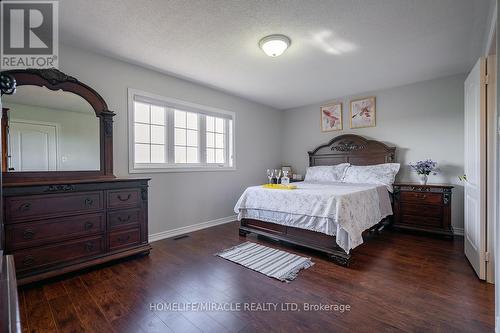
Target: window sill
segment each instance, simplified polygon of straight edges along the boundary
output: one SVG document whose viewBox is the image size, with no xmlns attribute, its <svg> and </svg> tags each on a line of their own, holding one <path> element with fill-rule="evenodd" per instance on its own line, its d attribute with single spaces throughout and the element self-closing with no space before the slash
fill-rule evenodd
<svg viewBox="0 0 500 333">
<path fill-rule="evenodd" d="M 156 168 L 152 167 L 146 168 L 139 168 L 141 167 L 129 169 L 129 174 L 150 173 L 175 173 L 198 172 L 202 172 L 233 171 L 237 171 L 236 167 L 214 167 L 205 166 L 201 167 L 180 167 Z"/>
</svg>

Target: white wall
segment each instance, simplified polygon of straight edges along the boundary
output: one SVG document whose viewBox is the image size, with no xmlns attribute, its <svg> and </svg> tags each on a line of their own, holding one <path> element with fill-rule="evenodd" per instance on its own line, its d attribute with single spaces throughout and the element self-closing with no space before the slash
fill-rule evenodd
<svg viewBox="0 0 500 333">
<path fill-rule="evenodd" d="M 36 107 L 29 105 L 8 103 L 9 95 L 4 98 L 4 106 L 10 109 L 9 120 L 29 120 L 54 123 L 59 125 L 58 142 L 58 160 L 59 170 L 67 171 L 82 170 L 99 170 L 100 166 L 100 157 L 98 153 L 100 148 L 99 137 L 99 122 L 93 110 L 90 108 L 88 113 L 49 109 L 42 107 Z"/>
<path fill-rule="evenodd" d="M 333 100 L 343 101 L 343 131 L 321 133 L 320 128 L 320 103 L 288 110 L 284 114 L 282 150 L 282 163 L 291 166 L 303 175 L 308 164 L 307 152 L 338 135 L 350 133 L 381 141 L 397 147 L 396 160 L 403 165 L 397 179 L 403 181 L 419 181 L 411 171 L 407 163 L 428 158 L 437 160 L 443 172 L 437 176 L 430 176 L 430 182 L 455 184 L 452 203 L 452 224 L 459 231 L 463 230 L 463 189 L 457 177 L 463 174 L 464 140 L 463 85 L 465 74 L 378 91 L 361 93 L 351 97 L 376 96 L 376 127 L 349 130 L 349 96 Z"/>
<path fill-rule="evenodd" d="M 431 157 L 438 161 L 443 172 L 440 176 L 431 177 L 430 181 L 456 184 L 453 200 L 453 226 L 460 230 L 463 226 L 463 190 L 456 176 L 463 174 L 463 83 L 465 76 L 460 75 L 373 92 L 362 93 L 355 96 L 375 95 L 377 99 L 377 126 L 373 128 L 349 130 L 348 105 L 349 97 L 341 98 L 344 103 L 344 131 L 321 133 L 319 127 L 319 107 L 321 103 L 284 111 L 280 111 L 200 85 L 117 60 L 78 49 L 63 46 L 60 51 L 60 69 L 96 89 L 106 100 L 110 109 L 116 112 L 114 131 L 114 163 L 116 176 L 135 177 L 142 176 L 151 177 L 150 188 L 150 234 L 170 230 L 232 215 L 232 208 L 244 187 L 265 181 L 265 169 L 283 164 L 290 165 L 303 174 L 307 165 L 307 151 L 337 135 L 348 133 L 353 133 L 379 140 L 398 147 L 397 160 L 403 164 L 398 180 L 417 181 L 407 166 L 409 162 Z M 133 175 L 128 175 L 127 90 L 131 87 L 156 94 L 229 110 L 236 112 L 236 171 L 172 173 Z"/>
<path fill-rule="evenodd" d="M 117 113 L 114 119 L 114 161 L 115 175 L 129 177 L 150 177 L 149 216 L 149 233 L 152 234 L 233 215 L 233 206 L 245 187 L 266 181 L 265 168 L 280 166 L 280 111 L 200 85 L 107 57 L 62 45 L 60 49 L 60 70 L 79 79 L 100 93 L 107 103 L 109 108 Z M 236 171 L 199 172 L 128 175 L 127 91 L 129 87 L 156 94 L 236 112 L 235 133 Z"/>
</svg>

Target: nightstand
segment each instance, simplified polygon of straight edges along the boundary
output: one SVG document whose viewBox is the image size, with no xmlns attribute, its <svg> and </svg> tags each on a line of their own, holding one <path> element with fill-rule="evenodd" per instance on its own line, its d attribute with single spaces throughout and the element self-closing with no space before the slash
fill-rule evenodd
<svg viewBox="0 0 500 333">
<path fill-rule="evenodd" d="M 394 228 L 401 229 L 421 231 L 453 237 L 453 230 L 451 224 L 451 208 L 452 190 L 453 186 L 449 185 L 435 184 L 431 184 L 423 185 L 407 183 L 398 183 L 394 185 L 394 200 L 393 204 L 394 216 Z"/>
</svg>

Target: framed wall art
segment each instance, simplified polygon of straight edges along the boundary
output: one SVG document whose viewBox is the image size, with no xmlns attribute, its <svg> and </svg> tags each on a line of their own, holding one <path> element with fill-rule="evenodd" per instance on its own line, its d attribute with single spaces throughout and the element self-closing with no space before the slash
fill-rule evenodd
<svg viewBox="0 0 500 333">
<path fill-rule="evenodd" d="M 376 100 L 374 96 L 366 97 L 353 100 L 350 101 L 350 129 L 359 128 L 372 127 L 376 126 Z"/>
<path fill-rule="evenodd" d="M 338 102 L 332 103 L 320 107 L 321 119 L 321 131 L 324 132 L 342 130 L 342 103 Z"/>
</svg>

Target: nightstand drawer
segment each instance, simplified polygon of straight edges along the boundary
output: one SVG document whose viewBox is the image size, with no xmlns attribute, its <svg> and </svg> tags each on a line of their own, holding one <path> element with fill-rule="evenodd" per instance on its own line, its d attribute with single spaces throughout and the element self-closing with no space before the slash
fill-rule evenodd
<svg viewBox="0 0 500 333">
<path fill-rule="evenodd" d="M 397 223 L 402 224 L 404 224 L 418 226 L 427 227 L 442 228 L 442 226 L 443 222 L 441 218 L 432 217 L 428 217 L 413 215 L 402 215 L 400 221 Z"/>
<path fill-rule="evenodd" d="M 441 235 L 449 237 L 453 237 L 453 231 L 451 224 L 452 186 L 444 184 L 426 184 L 398 183 L 394 185 L 394 197 L 393 206 L 394 216 L 393 225 L 395 229 L 406 230 L 411 230 L 421 232 L 427 232 Z"/>
<path fill-rule="evenodd" d="M 425 193 L 415 192 L 404 192 L 404 191 L 400 193 L 400 199 L 402 202 L 406 202 L 422 204 L 437 205 L 441 205 L 442 203 L 442 194 L 438 193 L 429 193 L 423 192 Z"/>
<path fill-rule="evenodd" d="M 442 216 L 442 206 L 432 205 L 415 204 L 405 203 L 401 203 L 400 209 L 401 215 L 413 215 L 426 217 L 430 217 L 441 218 Z"/>
</svg>

